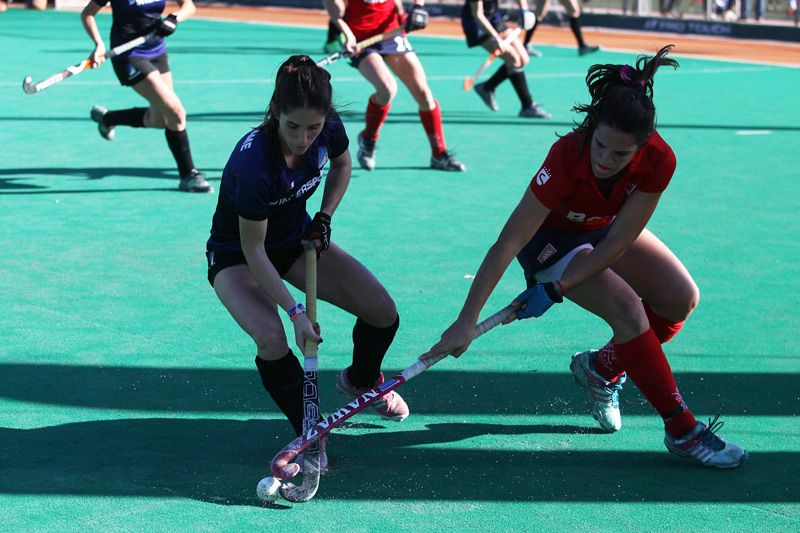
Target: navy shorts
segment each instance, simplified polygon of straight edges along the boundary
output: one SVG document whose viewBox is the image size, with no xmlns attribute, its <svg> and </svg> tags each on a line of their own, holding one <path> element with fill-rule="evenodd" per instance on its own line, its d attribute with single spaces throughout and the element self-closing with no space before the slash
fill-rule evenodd
<svg viewBox="0 0 800 533">
<path fill-rule="evenodd" d="M 524 271 L 526 280 L 529 287 L 536 283 L 535 276 L 538 272 L 542 271 L 554 265 L 572 251 L 581 246 L 587 244 L 594 247 L 605 238 L 610 229 L 611 225 L 590 231 L 576 232 L 543 226 L 539 229 L 530 241 L 525 245 L 517 256 L 518 260 Z"/>
<path fill-rule="evenodd" d="M 122 86 L 132 86 L 143 80 L 152 72 L 157 71 L 163 74 L 169 72 L 168 58 L 168 54 L 166 53 L 150 58 L 119 56 L 112 58 L 112 64 L 116 75 Z"/>
<path fill-rule="evenodd" d="M 462 16 L 461 21 L 463 30 L 466 37 L 468 47 L 471 48 L 483 44 L 490 36 L 475 18 Z M 508 27 L 504 18 L 499 11 L 495 11 L 493 14 L 487 17 L 493 28 L 499 33 L 505 31 Z"/>
<path fill-rule="evenodd" d="M 350 63 L 353 67 L 357 68 L 363 58 L 370 54 L 376 53 L 382 56 L 387 55 L 403 55 L 414 51 L 413 48 L 405 35 L 396 35 L 396 36 L 386 39 L 366 48 L 358 55 L 351 58 Z"/>
<path fill-rule="evenodd" d="M 240 251 L 217 250 L 215 251 L 207 251 L 206 255 L 208 266 L 208 280 L 212 287 L 214 286 L 214 280 L 217 274 L 226 268 L 247 263 L 244 253 Z M 295 241 L 266 252 L 268 258 L 282 278 L 283 278 L 299 257 L 303 256 L 304 250 L 303 246 L 299 241 Z"/>
</svg>

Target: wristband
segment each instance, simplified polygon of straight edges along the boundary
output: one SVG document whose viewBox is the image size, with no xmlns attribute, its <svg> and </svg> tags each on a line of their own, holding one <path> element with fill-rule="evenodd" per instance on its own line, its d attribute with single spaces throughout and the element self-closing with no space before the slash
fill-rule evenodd
<svg viewBox="0 0 800 533">
<path fill-rule="evenodd" d="M 297 303 L 287 312 L 289 317 L 292 322 L 301 314 L 305 314 L 306 312 L 305 308 L 302 303 Z"/>
</svg>

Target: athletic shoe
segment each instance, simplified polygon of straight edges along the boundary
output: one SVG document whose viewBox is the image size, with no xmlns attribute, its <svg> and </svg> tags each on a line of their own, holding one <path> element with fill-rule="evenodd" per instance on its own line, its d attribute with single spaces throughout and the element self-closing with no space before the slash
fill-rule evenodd
<svg viewBox="0 0 800 533">
<path fill-rule="evenodd" d="M 613 381 L 608 381 L 597 373 L 595 369 L 595 361 L 598 353 L 596 349 L 573 354 L 570 368 L 575 382 L 586 390 L 586 394 L 592 415 L 599 423 L 602 429 L 609 433 L 617 431 L 621 428 L 621 419 L 618 394 L 626 380 L 626 374 L 622 374 Z"/>
<path fill-rule="evenodd" d="M 600 50 L 600 47 L 596 45 L 584 45 L 578 47 L 578 52 L 580 56 L 581 56 L 596 52 Z"/>
<path fill-rule="evenodd" d="M 114 139 L 114 126 L 104 125 L 103 118 L 108 111 L 107 109 L 99 105 L 95 105 L 90 112 L 91 119 L 98 124 L 98 131 L 103 138 L 110 141 Z"/>
<path fill-rule="evenodd" d="M 529 55 L 529 56 L 534 57 L 542 57 L 543 53 L 537 49 L 531 44 L 528 44 L 526 48 Z"/>
<path fill-rule="evenodd" d="M 360 133 L 357 138 L 358 140 L 358 147 L 357 158 L 361 167 L 366 170 L 371 171 L 375 168 L 376 164 L 375 152 L 376 148 L 376 141 L 366 138 Z"/>
<path fill-rule="evenodd" d="M 738 467 L 748 459 L 748 452 L 734 443 L 728 442 L 715 433 L 723 426 L 723 422 L 717 422 L 719 414 L 713 420 L 709 420 L 708 426 L 698 421 L 694 429 L 682 438 L 676 439 L 666 433 L 664 441 L 666 448 L 671 452 L 682 457 L 692 458 L 705 466 L 714 467 L 722 469 L 730 469 Z"/>
<path fill-rule="evenodd" d="M 206 180 L 201 172 L 196 169 L 193 169 L 188 176 L 181 177 L 179 185 L 179 190 L 189 192 L 209 193 L 213 193 L 214 190 L 212 185 Z"/>
<path fill-rule="evenodd" d="M 484 83 L 475 84 L 474 89 L 476 93 L 491 111 L 498 111 L 499 107 L 496 101 L 495 92 L 486 88 Z"/>
<path fill-rule="evenodd" d="M 541 107 L 534 103 L 529 107 L 523 109 L 519 112 L 518 116 L 521 118 L 535 118 L 548 119 L 552 117 L 551 113 L 548 112 Z"/>
<path fill-rule="evenodd" d="M 447 151 L 443 151 L 439 156 L 431 156 L 431 168 L 439 170 L 448 171 L 462 172 L 466 171 L 466 166 L 455 158 L 454 155 Z"/>
<path fill-rule="evenodd" d="M 328 472 L 327 443 L 329 435 L 325 435 L 319 439 L 319 465 L 320 471 L 323 475 Z M 303 452 L 296 457 L 295 462 L 296 463 L 304 467 L 304 457 Z"/>
<path fill-rule="evenodd" d="M 409 409 L 406 403 L 398 393 L 392 391 L 370 405 L 373 411 L 377 413 L 382 419 L 400 422 L 409 416 Z M 382 372 L 379 378 L 371 387 L 356 388 L 349 380 L 348 373 L 349 367 L 340 372 L 336 386 L 337 389 L 344 394 L 354 398 L 359 396 L 372 388 L 376 387 L 384 382 L 384 377 Z"/>
</svg>

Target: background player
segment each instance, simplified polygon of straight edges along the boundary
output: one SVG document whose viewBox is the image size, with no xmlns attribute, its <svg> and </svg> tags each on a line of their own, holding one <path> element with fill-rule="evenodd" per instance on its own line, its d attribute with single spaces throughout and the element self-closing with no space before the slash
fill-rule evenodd
<svg viewBox="0 0 800 533">
<path fill-rule="evenodd" d="M 525 272 L 528 289 L 517 297 L 517 318 L 538 317 L 566 297 L 608 322 L 614 333 L 614 358 L 601 362 L 590 351 L 575 355 L 570 368 L 575 378 L 603 408 L 596 416 L 605 430 L 618 430 L 619 406 L 612 404 L 611 393 L 628 375 L 662 417 L 665 427 L 665 446 L 672 452 L 709 466 L 734 469 L 747 459 L 746 451 L 714 434 L 721 424 L 713 421 L 707 426 L 696 419 L 683 400 L 661 346 L 698 304 L 697 286 L 676 256 L 645 227 L 677 165 L 673 151 L 655 130 L 655 108 L 652 101 L 653 76 L 661 65 L 677 67 L 676 61 L 666 58 L 669 45 L 652 57 L 640 57 L 635 65 L 593 65 L 586 78 L 592 102 L 573 109 L 586 114 L 582 123 L 573 132 L 557 140 L 480 267 L 457 320 L 423 358 L 442 353 L 459 356 L 469 347 L 479 312 L 512 259 L 517 256 Z"/>
<path fill-rule="evenodd" d="M 569 20 L 569 24 L 578 44 L 578 51 L 579 55 L 583 55 L 595 52 L 599 50 L 599 46 L 587 44 L 583 38 L 580 20 L 581 12 L 581 8 L 579 0 L 559 0 L 566 11 Z M 536 5 L 536 19 L 532 28 L 528 29 L 524 40 L 524 44 L 531 53 L 538 56 L 542 55 L 529 44 L 535 31 L 537 26 L 544 18 L 548 13 L 551 0 L 537 0 Z"/>
<path fill-rule="evenodd" d="M 346 129 L 333 109 L 330 75 L 307 56 L 292 56 L 280 67 L 264 124 L 245 135 L 236 145 L 223 172 L 218 202 L 207 246 L 208 278 L 218 297 L 242 329 L 249 334 L 257 346 L 256 364 L 264 387 L 288 419 L 297 434 L 301 433 L 303 369 L 287 343 L 279 313 L 279 307 L 290 316 L 296 344 L 303 349 L 305 337 L 320 340 L 302 305 L 296 302 L 282 280 L 304 291 L 305 278 L 304 243 L 315 240 L 320 257 L 318 264 L 318 297 L 358 317 L 353 330 L 353 363 L 339 374 L 337 387 L 351 397 L 384 381 L 380 366 L 400 324 L 393 299 L 368 269 L 330 240 L 331 220 L 347 188 L 352 173 Z M 400 421 L 409 415 L 408 406 L 394 391 L 372 408 L 385 419 Z M 322 181 L 323 169 L 330 160 L 330 169 L 326 178 L 320 212 L 311 219 L 306 212 L 306 202 Z"/>
<path fill-rule="evenodd" d="M 180 178 L 179 189 L 190 192 L 213 192 L 213 188 L 195 167 L 186 130 L 186 113 L 180 100 L 174 90 L 164 38 L 175 32 L 178 24 L 192 16 L 196 10 L 192 0 L 178 0 L 179 10 L 162 19 L 161 15 L 165 7 L 165 1 L 131 2 L 127 0 L 91 0 L 82 11 L 81 18 L 85 29 L 95 44 L 95 48 L 89 57 L 98 66 L 104 62 L 106 48 L 98 29 L 95 17 L 102 7 L 110 3 L 113 19 L 110 38 L 113 47 L 155 31 L 155 37 L 130 52 L 112 59 L 114 70 L 121 84 L 130 87 L 149 102 L 149 108 L 140 107 L 111 111 L 96 104 L 89 115 L 97 123 L 100 134 L 109 141 L 114 138 L 116 126 L 146 127 L 164 129 L 168 146 L 177 164 Z"/>
<path fill-rule="evenodd" d="M 431 168 L 448 171 L 464 171 L 466 167 L 447 151 L 444 135 L 440 105 L 434 98 L 428 85 L 424 69 L 404 33 L 367 48 L 352 58 L 352 63 L 375 88 L 375 93 L 369 97 L 366 113 L 366 127 L 358 136 L 358 161 L 362 168 L 372 171 L 376 164 L 375 148 L 380 129 L 388 115 L 392 100 L 397 92 L 397 84 L 392 73 L 396 74 L 408 89 L 419 107 L 419 116 L 430 143 L 432 154 L 430 162 Z M 427 25 L 428 15 L 420 3 L 415 3 L 404 24 L 404 10 L 401 0 L 325 0 L 325 6 L 331 19 L 346 36 L 345 49 L 351 53 L 355 52 L 356 43 L 370 37 L 405 26 L 406 31 L 422 29 Z"/>
<path fill-rule="evenodd" d="M 514 39 L 509 46 L 504 46 L 501 57 L 504 63 L 487 81 L 474 86 L 475 91 L 487 106 L 493 111 L 500 110 L 494 94 L 498 85 L 509 78 L 521 103 L 520 117 L 529 118 L 550 118 L 551 114 L 535 104 L 531 96 L 523 68 L 529 63 L 529 57 L 525 48 L 519 40 Z M 466 0 L 460 16 L 468 47 L 481 46 L 492 53 L 510 33 L 503 17 L 498 8 L 498 0 Z M 532 28 L 535 22 L 535 15 L 528 10 L 526 0 L 519 0 L 521 22 L 526 29 Z"/>
</svg>

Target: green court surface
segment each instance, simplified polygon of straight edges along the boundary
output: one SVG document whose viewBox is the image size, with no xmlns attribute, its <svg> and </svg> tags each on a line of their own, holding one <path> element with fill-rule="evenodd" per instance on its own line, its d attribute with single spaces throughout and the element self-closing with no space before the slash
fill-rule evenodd
<svg viewBox="0 0 800 533">
<path fill-rule="evenodd" d="M 76 13 L 10 11 L 0 16 L 0 216 L 2 340 L 0 347 L 0 522 L 2 531 L 606 531 L 800 531 L 800 355 L 797 351 L 800 169 L 800 69 L 682 58 L 680 70 L 659 73 L 655 85 L 660 131 L 678 154 L 678 170 L 650 226 L 682 258 L 701 288 L 701 304 L 681 334 L 666 349 L 683 394 L 699 418 L 722 413 L 723 435 L 750 450 L 750 462 L 735 471 L 707 470 L 665 452 L 661 422 L 631 384 L 622 394 L 623 430 L 613 435 L 600 433 L 567 369 L 571 353 L 606 343 L 609 327 L 570 303 L 541 318 L 491 331 L 458 360 L 448 359 L 400 389 L 413 413 L 403 424 L 385 423 L 372 414 L 359 415 L 330 439 L 331 470 L 311 503 L 264 508 L 255 497 L 255 486 L 268 472 L 268 461 L 293 435 L 259 385 L 252 343 L 227 314 L 206 282 L 204 248 L 217 196 L 177 193 L 177 178 L 162 132 L 119 128 L 112 144 L 100 138 L 87 114 L 95 102 L 112 109 L 143 104 L 132 91 L 119 87 L 109 64 L 30 97 L 19 87 L 25 74 L 41 79 L 88 55 L 89 43 Z M 527 71 L 535 98 L 555 116 L 550 122 L 516 119 L 517 101 L 508 83 L 499 90 L 500 113 L 492 113 L 460 83 L 484 58 L 459 40 L 413 37 L 443 109 L 447 142 L 470 169 L 463 175 L 428 170 L 429 149 L 412 100 L 402 87 L 379 142 L 377 171 L 355 169 L 348 193 L 333 220 L 333 239 L 372 269 L 396 300 L 403 323 L 384 365 L 391 372 L 412 363 L 456 316 L 478 264 L 558 134 L 567 133 L 576 117 L 569 108 L 587 97 L 583 76 L 591 62 L 629 62 L 635 54 L 607 51 L 580 59 L 572 48 L 547 47 Z M 168 43 L 177 90 L 187 109 L 194 160 L 215 184 L 235 142 L 260 121 L 279 62 L 298 51 L 321 57 L 323 30 L 195 20 L 182 25 Z M 333 389 L 336 371 L 349 364 L 353 318 L 321 303 L 321 404 L 326 414 L 346 403 Z M 345 61 L 332 65 L 335 96 L 352 139 L 359 132 L 370 87 Z M 519 266 L 513 265 L 491 298 L 485 316 L 509 302 L 524 286 Z M 107 33 L 111 18 L 100 16 L 102 32 Z"/>
</svg>

